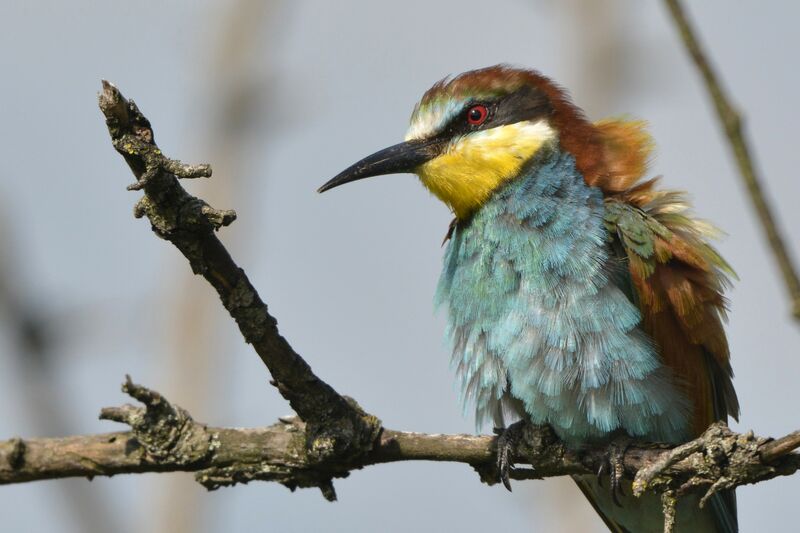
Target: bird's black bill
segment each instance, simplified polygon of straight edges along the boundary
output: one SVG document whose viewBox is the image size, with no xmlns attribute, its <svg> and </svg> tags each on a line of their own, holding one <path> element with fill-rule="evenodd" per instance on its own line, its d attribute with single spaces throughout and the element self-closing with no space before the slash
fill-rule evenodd
<svg viewBox="0 0 800 533">
<path fill-rule="evenodd" d="M 427 140 L 403 142 L 377 152 L 365 158 L 351 166 L 326 183 L 317 190 L 320 193 L 341 185 L 366 178 L 381 175 L 412 172 L 419 166 L 440 154 L 444 142 L 439 139 L 431 139 Z"/>
</svg>

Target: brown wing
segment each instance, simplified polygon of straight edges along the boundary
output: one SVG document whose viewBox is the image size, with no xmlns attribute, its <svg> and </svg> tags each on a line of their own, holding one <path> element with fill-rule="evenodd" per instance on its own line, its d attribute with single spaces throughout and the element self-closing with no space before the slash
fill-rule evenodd
<svg viewBox="0 0 800 533">
<path fill-rule="evenodd" d="M 605 192 L 607 209 L 606 222 L 610 232 L 617 240 L 617 247 L 627 260 L 636 299 L 643 315 L 644 327 L 657 345 L 665 364 L 671 368 L 694 405 L 692 431 L 697 436 L 715 421 L 739 416 L 739 404 L 733 388 L 728 346 L 722 323 L 725 318 L 726 302 L 723 292 L 733 271 L 708 242 L 717 232 L 713 227 L 693 217 L 684 193 L 655 189 L 656 180 L 639 182 L 645 171 L 652 144 L 641 122 L 607 121 L 596 125 L 606 141 L 606 175 L 598 184 Z"/>
</svg>

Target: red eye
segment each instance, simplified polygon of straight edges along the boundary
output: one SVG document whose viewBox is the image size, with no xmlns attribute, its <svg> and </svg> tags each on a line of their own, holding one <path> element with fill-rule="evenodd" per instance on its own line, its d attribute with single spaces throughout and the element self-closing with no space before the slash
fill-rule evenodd
<svg viewBox="0 0 800 533">
<path fill-rule="evenodd" d="M 472 125 L 479 125 L 483 124 L 486 120 L 488 116 L 488 109 L 483 105 L 473 105 L 467 112 L 467 122 Z"/>
</svg>

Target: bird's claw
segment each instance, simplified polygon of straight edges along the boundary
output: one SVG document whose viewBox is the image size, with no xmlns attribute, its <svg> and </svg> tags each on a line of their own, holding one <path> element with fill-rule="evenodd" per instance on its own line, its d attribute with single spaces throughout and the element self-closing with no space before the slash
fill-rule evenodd
<svg viewBox="0 0 800 533">
<path fill-rule="evenodd" d="M 514 451 L 523 435 L 522 435 L 525 425 L 525 421 L 519 421 L 506 428 L 495 428 L 494 431 L 498 436 L 497 441 L 497 448 L 496 465 L 499 477 L 502 483 L 510 493 L 512 490 L 510 479 L 510 474 L 514 469 Z"/>
<path fill-rule="evenodd" d="M 620 436 L 611 441 L 607 449 L 605 459 L 601 464 L 597 472 L 597 476 L 598 484 L 602 487 L 604 475 L 608 474 L 610 479 L 610 489 L 613 501 L 616 505 L 622 507 L 618 496 L 625 496 L 622 483 L 621 484 L 624 474 L 624 459 L 625 453 L 632 441 L 628 436 Z"/>
</svg>

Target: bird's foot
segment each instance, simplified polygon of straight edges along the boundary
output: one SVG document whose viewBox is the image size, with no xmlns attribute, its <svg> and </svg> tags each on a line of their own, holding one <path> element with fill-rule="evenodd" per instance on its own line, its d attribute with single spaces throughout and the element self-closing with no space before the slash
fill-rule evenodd
<svg viewBox="0 0 800 533">
<path fill-rule="evenodd" d="M 602 486 L 604 476 L 608 473 L 610 480 L 610 488 L 613 502 L 618 506 L 621 506 L 618 496 L 625 496 L 621 483 L 624 475 L 624 459 L 625 453 L 633 441 L 628 435 L 622 435 L 613 439 L 609 445 L 605 455 L 605 459 L 601 464 L 597 472 L 598 483 Z"/>
<path fill-rule="evenodd" d="M 527 422 L 521 420 L 512 424 L 506 428 L 494 428 L 494 432 L 498 435 L 497 442 L 497 448 L 496 465 L 499 477 L 501 481 L 508 491 L 512 491 L 510 480 L 510 472 L 514 470 L 514 451 L 519 443 L 524 437 L 524 432 Z"/>
</svg>

